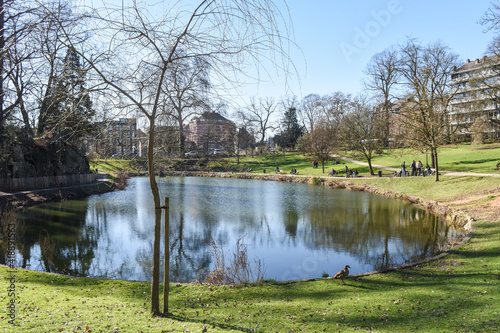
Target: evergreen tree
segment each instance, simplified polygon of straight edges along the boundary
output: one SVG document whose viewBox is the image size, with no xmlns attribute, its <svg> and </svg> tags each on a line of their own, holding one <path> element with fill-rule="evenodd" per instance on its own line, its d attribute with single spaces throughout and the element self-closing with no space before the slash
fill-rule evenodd
<svg viewBox="0 0 500 333">
<path fill-rule="evenodd" d="M 89 92 L 85 87 L 85 71 L 81 63 L 78 53 L 72 49 L 68 49 L 60 73 L 53 80 L 54 83 L 43 101 L 41 106 L 38 130 L 38 134 L 47 133 L 51 133 L 68 142 L 74 143 L 78 143 L 80 139 L 91 131 L 91 120 L 95 113 L 92 107 L 92 102 L 90 98 Z"/>
<path fill-rule="evenodd" d="M 297 110 L 295 106 L 291 106 L 286 109 L 282 121 L 280 125 L 280 131 L 276 137 L 276 141 L 279 146 L 283 148 L 294 148 L 297 141 L 303 134 L 303 127 L 299 123 L 297 117 Z"/>
</svg>

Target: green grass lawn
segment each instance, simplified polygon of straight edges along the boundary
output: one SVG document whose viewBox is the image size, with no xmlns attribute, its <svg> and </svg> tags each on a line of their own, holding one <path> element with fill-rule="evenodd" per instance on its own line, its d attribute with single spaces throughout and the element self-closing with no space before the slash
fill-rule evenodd
<svg viewBox="0 0 500 333">
<path fill-rule="evenodd" d="M 312 167 L 312 162 L 299 153 L 293 152 L 284 154 L 273 154 L 261 156 L 249 157 L 240 157 L 240 163 L 239 168 L 243 170 L 250 168 L 252 168 L 254 173 L 262 173 L 265 168 L 267 173 L 274 173 L 277 166 L 284 174 L 289 174 L 291 169 L 296 168 L 300 175 L 317 176 L 325 176 L 333 169 L 344 174 L 346 164 L 349 168 L 356 169 L 362 174 L 368 174 L 369 168 L 366 166 L 350 163 L 344 164 L 345 162 L 340 159 L 335 160 L 340 162 L 340 164 L 334 164 L 334 160 L 325 162 L 324 174 L 322 166 L 320 162 L 317 169 Z M 236 158 L 230 158 L 232 168 L 236 170 Z"/>
<path fill-rule="evenodd" d="M 100 159 L 98 160 L 90 160 L 89 163 L 92 170 L 98 169 L 99 172 L 110 173 L 132 172 L 136 172 L 137 170 L 133 163 L 133 160 L 127 159 Z"/>
<path fill-rule="evenodd" d="M 442 147 L 438 152 L 438 160 L 441 171 L 456 171 L 480 173 L 494 173 L 499 174 L 500 170 L 496 170 L 496 166 L 500 161 L 500 143 L 494 143 L 477 146 L 472 146 L 469 144 L 449 146 Z M 277 165 L 284 173 L 289 173 L 292 167 L 297 169 L 301 175 L 319 176 L 323 175 L 321 163 L 317 169 L 313 169 L 310 161 L 301 154 L 297 153 L 286 153 L 284 157 L 283 154 L 273 154 L 265 156 L 247 157 L 240 157 L 240 162 L 239 169 L 244 170 L 251 167 L 255 173 L 262 173 L 264 168 L 269 173 L 273 173 Z M 399 168 L 403 160 L 406 161 L 407 169 L 412 160 L 421 160 L 425 167 L 427 159 L 430 165 L 430 154 L 426 158 L 426 154 L 419 154 L 414 151 L 406 149 L 399 149 L 395 150 L 387 151 L 382 155 L 372 158 L 372 164 L 390 167 Z M 367 166 L 355 164 L 338 159 L 342 164 L 335 164 L 331 161 L 325 163 L 325 175 L 333 169 L 344 174 L 346 164 L 350 169 L 357 169 L 362 176 L 369 176 L 369 169 Z M 232 167 L 236 170 L 236 158 L 230 158 Z M 358 156 L 357 159 L 366 163 L 366 159 Z M 391 174 L 393 173 L 382 169 L 384 174 Z M 376 174 L 379 169 L 374 167 L 374 171 Z"/>
<path fill-rule="evenodd" d="M 500 162 L 500 144 L 497 143 L 474 146 L 469 144 L 444 146 L 438 150 L 438 160 L 440 169 L 450 171 L 461 171 L 483 173 L 500 173 L 500 170 L 496 170 L 496 164 Z M 399 168 L 403 160 L 406 161 L 407 169 L 412 160 L 421 160 L 425 167 L 427 160 L 430 166 L 430 154 L 419 154 L 414 151 L 398 149 L 399 150 L 388 151 L 384 154 L 380 156 L 376 156 L 372 161 L 373 164 Z"/>
<path fill-rule="evenodd" d="M 350 179 L 350 181 L 369 184 L 377 187 L 402 193 L 414 195 L 437 201 L 451 199 L 465 196 L 475 192 L 494 190 L 500 188 L 500 177 L 481 177 L 459 176 L 442 176 L 437 185 L 434 177 L 405 177 L 407 178 L 391 177 L 374 178 L 366 179 L 360 178 Z"/>
</svg>

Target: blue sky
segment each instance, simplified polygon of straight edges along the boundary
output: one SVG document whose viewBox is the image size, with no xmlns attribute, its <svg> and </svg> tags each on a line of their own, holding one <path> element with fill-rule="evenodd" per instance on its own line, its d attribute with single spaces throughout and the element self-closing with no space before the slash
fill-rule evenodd
<svg viewBox="0 0 500 333">
<path fill-rule="evenodd" d="M 492 32 L 486 33 L 478 21 L 490 5 L 490 1 L 482 0 L 471 1 L 425 0 L 355 0 L 349 1 L 341 0 L 289 0 L 288 3 L 295 30 L 295 40 L 304 53 L 307 69 L 304 65 L 304 59 L 298 54 L 295 61 L 301 75 L 300 86 L 297 81 L 292 84 L 292 91 L 287 93 L 296 95 L 299 99 L 311 93 L 326 94 L 339 91 L 355 95 L 363 91 L 362 81 L 364 76 L 363 72 L 373 55 L 392 45 L 404 42 L 408 36 L 418 39 L 425 44 L 440 40 L 445 44 L 463 60 L 480 58 L 485 54 L 487 46 L 493 36 Z M 287 94 L 283 83 L 275 79 L 274 84 L 262 84 L 259 90 L 249 90 L 248 94 L 270 94 L 274 97 Z"/>
<path fill-rule="evenodd" d="M 287 0 L 296 40 L 302 51 L 291 54 L 298 71 L 298 76 L 288 81 L 288 87 L 284 82 L 284 75 L 276 75 L 271 81 L 248 85 L 241 90 L 243 103 L 253 97 L 273 97 L 277 100 L 285 96 L 295 95 L 299 100 L 312 92 L 322 95 L 338 91 L 355 95 L 363 92 L 363 72 L 373 55 L 392 45 L 403 43 L 408 37 L 417 38 L 424 44 L 441 41 L 464 60 L 480 58 L 484 55 L 488 44 L 492 40 L 493 34 L 483 32 L 484 28 L 477 22 L 490 6 L 490 0 L 465 1 L 461 0 Z M 168 7 L 177 0 L 137 0 L 152 5 L 159 11 Z M 77 1 L 95 6 L 103 0 L 81 0 Z M 105 2 L 121 5 L 122 0 L 105 0 Z M 199 0 L 182 0 L 181 3 L 198 3 Z M 283 0 L 275 0 L 278 5 Z M 126 4 L 132 0 L 123 0 Z"/>
</svg>

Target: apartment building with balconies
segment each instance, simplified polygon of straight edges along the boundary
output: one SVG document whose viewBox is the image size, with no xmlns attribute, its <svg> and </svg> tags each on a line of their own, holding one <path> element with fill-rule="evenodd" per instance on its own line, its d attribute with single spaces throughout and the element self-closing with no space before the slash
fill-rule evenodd
<svg viewBox="0 0 500 333">
<path fill-rule="evenodd" d="M 469 60 L 462 66 L 458 68 L 454 67 L 451 75 L 450 88 L 450 93 L 454 95 L 449 105 L 450 124 L 456 136 L 467 139 L 471 137 L 471 127 L 481 116 L 489 122 L 488 135 L 492 137 L 500 137 L 500 57 L 496 56 L 490 57 L 485 56 L 474 61 Z"/>
</svg>

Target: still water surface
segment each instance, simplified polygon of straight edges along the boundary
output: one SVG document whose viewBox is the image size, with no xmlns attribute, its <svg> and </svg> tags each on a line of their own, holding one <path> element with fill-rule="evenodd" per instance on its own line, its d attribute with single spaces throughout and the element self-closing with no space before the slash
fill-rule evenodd
<svg viewBox="0 0 500 333">
<path fill-rule="evenodd" d="M 190 282 L 196 279 L 199 273 L 213 267 L 210 243 L 212 239 L 223 246 L 227 258 L 231 258 L 237 240 L 242 237 L 250 259 L 260 260 L 265 270 L 264 274 L 267 279 L 284 280 L 322 277 L 323 272 L 333 275 L 346 264 L 350 265 L 352 274 L 381 269 L 421 259 L 443 249 L 451 238 L 460 237 L 459 233 L 434 216 L 403 202 L 366 193 L 303 184 L 214 178 L 178 177 L 159 178 L 161 197 L 170 197 L 170 278 L 172 282 Z M 117 279 L 149 281 L 151 277 L 154 212 L 148 178 L 132 178 L 124 191 L 93 196 L 86 199 L 47 204 L 29 209 L 24 214 L 25 227 L 23 242 L 19 248 L 19 265 L 30 269 L 75 275 Z"/>
</svg>

